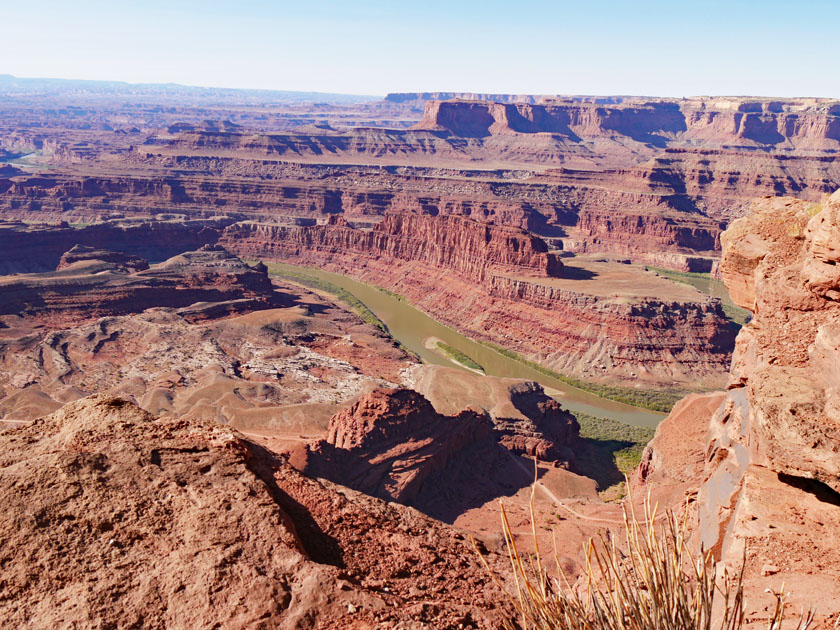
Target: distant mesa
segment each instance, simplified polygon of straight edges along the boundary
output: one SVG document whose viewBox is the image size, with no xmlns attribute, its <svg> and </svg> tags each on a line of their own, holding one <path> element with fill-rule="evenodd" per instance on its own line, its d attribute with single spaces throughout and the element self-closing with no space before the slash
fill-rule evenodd
<svg viewBox="0 0 840 630">
<path fill-rule="evenodd" d="M 227 120 L 216 121 L 208 120 L 202 123 L 196 124 L 183 122 L 174 124 L 167 127 L 167 132 L 171 133 L 194 132 L 213 132 L 234 133 L 242 130 L 242 126 Z"/>
<path fill-rule="evenodd" d="M 797 99 L 785 101 L 720 98 L 672 99 L 626 99 L 613 103 L 596 103 L 573 98 L 518 101 L 514 99 L 491 102 L 479 100 L 430 100 L 425 102 L 424 116 L 414 129 L 445 130 L 457 136 L 479 138 L 495 135 L 548 133 L 567 137 L 571 142 L 585 142 L 600 138 L 615 140 L 611 135 L 623 136 L 634 141 L 661 147 L 692 146 L 720 147 L 726 145 L 785 147 L 819 150 L 840 148 L 840 102 L 827 99 Z"/>
<path fill-rule="evenodd" d="M 184 253 L 152 266 L 137 256 L 84 246 L 75 246 L 62 256 L 56 272 L 39 274 L 8 276 L 0 280 L 0 315 L 19 315 L 49 321 L 53 324 L 79 322 L 100 317 L 142 312 L 153 307 L 183 308 L 199 303 L 228 303 L 231 312 L 257 310 L 271 306 L 277 298 L 264 266 L 251 267 L 219 246 L 210 245 L 193 252 Z"/>
</svg>

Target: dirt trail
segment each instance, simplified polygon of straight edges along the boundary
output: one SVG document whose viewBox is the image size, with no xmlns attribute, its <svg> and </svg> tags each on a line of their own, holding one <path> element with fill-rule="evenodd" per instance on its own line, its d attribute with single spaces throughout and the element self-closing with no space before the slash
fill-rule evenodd
<svg viewBox="0 0 840 630">
<path fill-rule="evenodd" d="M 540 490 L 553 502 L 559 507 L 567 511 L 577 518 L 585 521 L 606 523 L 613 525 L 623 525 L 624 520 L 607 519 L 588 516 L 581 513 L 568 506 L 541 481 L 538 478 L 535 483 Z M 509 455 L 524 472 L 529 472 L 527 468 L 521 460 L 521 459 L 512 454 Z"/>
</svg>

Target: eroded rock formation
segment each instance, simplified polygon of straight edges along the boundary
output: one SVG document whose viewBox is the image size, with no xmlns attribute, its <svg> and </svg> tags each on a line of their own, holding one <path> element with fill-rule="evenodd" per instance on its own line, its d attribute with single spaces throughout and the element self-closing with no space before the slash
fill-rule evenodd
<svg viewBox="0 0 840 630">
<path fill-rule="evenodd" d="M 327 478 L 377 497 L 410 505 L 445 520 L 454 518 L 470 506 L 477 506 L 492 498 L 512 476 L 522 476 L 513 457 L 523 453 L 567 467 L 573 459 L 579 429 L 575 418 L 534 387 L 518 392 L 516 396 L 525 416 L 524 420 L 496 418 L 469 408 L 449 417 L 438 413 L 424 396 L 410 389 L 376 390 L 364 396 L 349 409 L 338 413 L 331 419 L 327 438 L 293 451 L 289 461 L 308 475 Z"/>
<path fill-rule="evenodd" d="M 383 258 L 448 270 L 464 278 L 482 282 L 495 270 L 546 277 L 562 275 L 562 263 L 556 254 L 550 253 L 544 241 L 520 229 L 486 224 L 458 217 L 409 214 L 390 214 L 371 230 L 352 229 L 341 217 L 331 218 L 327 224 L 309 227 L 263 225 L 252 223 L 241 223 L 230 226 L 222 234 L 219 243 L 247 256 L 320 263 L 332 256 L 376 260 Z"/>
<path fill-rule="evenodd" d="M 694 428 L 682 426 L 684 422 L 708 431 L 704 441 L 705 465 L 694 483 L 699 517 L 698 537 L 705 546 L 729 563 L 738 563 L 746 546 L 749 593 L 759 603 L 763 588 L 779 589 L 782 580 L 795 602 L 816 607 L 823 617 L 840 612 L 840 557 L 834 540 L 840 524 L 840 393 L 838 387 L 840 312 L 837 244 L 840 240 L 840 192 L 820 205 L 789 198 L 763 199 L 754 205 L 752 214 L 733 223 L 723 236 L 724 255 L 720 270 L 735 301 L 753 312 L 753 319 L 738 335 L 728 391 L 713 415 L 679 413 L 663 423 L 640 472 L 655 487 L 662 478 L 674 477 L 660 463 L 673 456 L 674 433 L 696 432 Z"/>
<path fill-rule="evenodd" d="M 588 284 L 551 276 L 564 275 L 558 256 L 547 251 L 545 242 L 516 229 L 485 224 L 462 218 L 407 214 L 389 216 L 372 230 L 354 229 L 339 219 L 317 226 L 278 226 L 244 222 L 227 227 L 219 242 L 241 256 L 311 265 L 348 274 L 395 291 L 439 320 L 476 337 L 513 348 L 564 372 L 600 378 L 606 373 L 619 380 L 643 378 L 652 383 L 706 379 L 713 383 L 725 373 L 734 334 L 718 302 L 693 291 L 676 291 L 665 281 L 660 290 L 641 297 L 624 290 L 634 279 L 613 283 L 595 280 Z M 636 283 L 651 279 L 638 276 Z"/>
<path fill-rule="evenodd" d="M 5 506 L 0 517 L 2 579 L 0 583 L 0 611 L 7 625 L 47 627 L 70 624 L 95 627 L 136 625 L 153 628 L 350 628 L 420 624 L 424 626 L 494 628 L 501 623 L 505 602 L 462 533 L 411 510 L 304 477 L 279 458 L 230 429 L 214 423 L 156 418 L 123 400 L 98 395 L 69 404 L 56 413 L 29 426 L 0 432 L 0 492 Z"/>
<path fill-rule="evenodd" d="M 19 315 L 49 320 L 56 326 L 108 316 L 138 313 L 150 307 L 184 308 L 199 303 L 226 303 L 230 312 L 267 308 L 279 302 L 264 266 L 251 267 L 219 246 L 208 245 L 197 251 L 182 254 L 150 268 L 144 259 L 112 252 L 74 247 L 61 258 L 58 271 L 44 274 L 29 274 L 3 277 L 0 281 L 0 315 Z M 198 309 L 193 315 L 200 316 Z"/>
<path fill-rule="evenodd" d="M 347 311 L 297 286 L 274 287 L 262 265 L 249 265 L 215 245 L 151 266 L 136 256 L 79 246 L 62 255 L 59 272 L 4 276 L 0 286 L 0 422 L 20 423 L 50 412 L 67 402 L 98 392 L 128 398 L 152 413 L 217 421 L 250 430 L 299 435 L 323 430 L 338 406 L 373 387 L 399 382 L 399 369 L 414 362 L 384 334 Z"/>
</svg>

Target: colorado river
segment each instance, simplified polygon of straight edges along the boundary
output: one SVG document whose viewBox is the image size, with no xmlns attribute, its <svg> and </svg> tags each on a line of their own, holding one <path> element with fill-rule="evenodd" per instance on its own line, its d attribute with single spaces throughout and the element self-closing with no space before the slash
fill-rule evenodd
<svg viewBox="0 0 840 630">
<path fill-rule="evenodd" d="M 301 271 L 342 288 L 355 296 L 387 326 L 392 337 L 427 363 L 451 367 L 456 365 L 441 354 L 428 347 L 426 341 L 431 337 L 438 339 L 467 355 L 481 365 L 488 375 L 537 381 L 546 388 L 547 392 L 570 410 L 600 417 L 607 417 L 638 426 L 654 427 L 664 418 L 664 414 L 605 399 L 538 372 L 534 369 L 470 339 L 433 319 L 409 304 L 372 286 L 342 275 L 313 268 L 271 263 L 272 267 Z"/>
</svg>

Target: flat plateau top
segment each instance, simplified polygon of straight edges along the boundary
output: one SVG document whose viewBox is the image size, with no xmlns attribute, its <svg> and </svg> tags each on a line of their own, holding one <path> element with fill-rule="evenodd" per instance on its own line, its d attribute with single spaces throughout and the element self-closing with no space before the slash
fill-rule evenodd
<svg viewBox="0 0 840 630">
<path fill-rule="evenodd" d="M 620 298 L 632 303 L 648 298 L 664 301 L 685 302 L 694 302 L 703 301 L 707 296 L 696 288 L 658 275 L 653 271 L 646 271 L 643 266 L 636 264 L 625 264 L 613 261 L 601 262 L 588 257 L 563 258 L 565 278 L 539 278 L 503 273 L 499 275 L 592 296 Z"/>
</svg>

